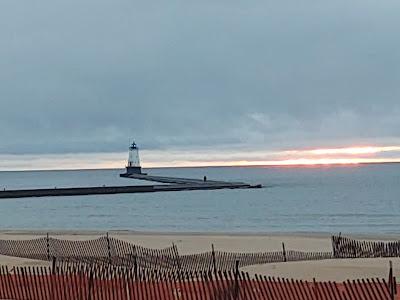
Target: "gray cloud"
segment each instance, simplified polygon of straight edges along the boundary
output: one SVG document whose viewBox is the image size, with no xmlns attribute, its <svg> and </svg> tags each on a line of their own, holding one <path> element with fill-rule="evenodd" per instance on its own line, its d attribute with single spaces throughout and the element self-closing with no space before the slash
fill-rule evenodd
<svg viewBox="0 0 400 300">
<path fill-rule="evenodd" d="M 5 0 L 0 3 L 0 153 L 55 153 L 124 151 L 131 137 L 135 137 L 145 149 L 177 148 L 186 149 L 207 147 L 244 149 L 250 147 L 281 149 L 311 146 L 328 146 L 358 143 L 383 143 L 400 141 L 400 43 L 398 37 L 400 3 L 396 1 L 332 1 L 328 3 L 308 0 L 304 2 L 288 1 L 155 1 L 151 2 L 127 1 L 18 1 Z"/>
</svg>

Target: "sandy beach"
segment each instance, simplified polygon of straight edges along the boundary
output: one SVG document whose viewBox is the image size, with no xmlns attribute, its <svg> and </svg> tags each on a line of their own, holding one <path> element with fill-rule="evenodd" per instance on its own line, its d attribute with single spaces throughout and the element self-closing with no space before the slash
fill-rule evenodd
<svg viewBox="0 0 400 300">
<path fill-rule="evenodd" d="M 324 234 L 229 234 L 223 233 L 219 234 L 191 233 L 153 233 L 122 231 L 109 232 L 110 236 L 137 244 L 145 247 L 156 248 L 161 248 L 176 244 L 181 254 L 189 254 L 210 251 L 213 243 L 216 250 L 236 252 L 255 252 L 280 251 L 284 242 L 287 250 L 312 251 L 331 251 L 331 244 L 330 235 Z M 378 278 L 386 278 L 388 274 L 389 261 L 393 260 L 395 275 L 400 277 L 400 258 L 376 258 L 372 259 L 343 259 L 315 261 L 276 263 L 261 265 L 250 266 L 242 269 L 252 274 L 256 273 L 269 276 L 275 276 L 302 279 L 333 280 L 340 281 L 348 279 L 380 277 Z M 98 238 L 106 233 L 91 231 L 58 231 L 48 233 L 52 237 L 73 240 L 86 240 Z M 25 240 L 46 236 L 46 232 L 35 231 L 0 231 L 0 239 L 15 240 Z M 0 265 L 17 266 L 47 265 L 47 262 L 4 256 L 0 256 Z M 387 240 L 396 240 L 393 236 L 378 237 L 365 235 L 357 236 L 352 235 L 353 238 Z"/>
</svg>

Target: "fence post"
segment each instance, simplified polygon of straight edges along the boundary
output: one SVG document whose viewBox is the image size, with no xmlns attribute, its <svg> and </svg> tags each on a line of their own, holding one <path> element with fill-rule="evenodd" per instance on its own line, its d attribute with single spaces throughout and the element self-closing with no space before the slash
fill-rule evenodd
<svg viewBox="0 0 400 300">
<path fill-rule="evenodd" d="M 47 251 L 47 258 L 49 262 L 50 259 L 50 252 L 49 237 L 49 233 L 46 234 Z"/>
<path fill-rule="evenodd" d="M 341 252 L 342 254 L 341 245 L 341 232 L 339 232 L 338 238 L 336 244 L 336 251 L 335 253 L 337 254 L 339 250 L 339 257 L 342 258 Z"/>
<path fill-rule="evenodd" d="M 239 275 L 239 260 L 236 260 L 235 269 L 235 292 L 234 296 L 236 300 L 237 299 L 239 295 L 239 283 L 238 279 Z"/>
<path fill-rule="evenodd" d="M 56 272 L 56 256 L 53 256 L 52 259 L 52 274 L 54 275 Z"/>
<path fill-rule="evenodd" d="M 180 258 L 177 248 L 177 247 L 173 242 L 172 245 L 175 256 L 176 263 L 179 271 L 181 271 L 181 267 Z"/>
<path fill-rule="evenodd" d="M 91 300 L 92 296 L 93 280 L 93 270 L 90 270 L 89 280 L 88 285 L 88 292 L 87 299 L 90 300 Z"/>
<path fill-rule="evenodd" d="M 111 250 L 109 236 L 108 231 L 106 234 L 107 244 L 108 250 L 108 254 L 109 264 L 111 264 Z"/>
<path fill-rule="evenodd" d="M 338 241 L 337 241 L 335 236 L 333 234 L 331 237 L 332 248 L 333 254 L 334 259 L 335 258 L 337 258 L 337 247 Z"/>
<path fill-rule="evenodd" d="M 136 245 L 134 245 L 134 267 L 135 279 L 137 282 L 138 278 L 138 269 L 137 256 Z"/>
<path fill-rule="evenodd" d="M 55 271 L 56 259 L 57 258 L 53 257 L 52 262 L 52 268 L 50 274 L 50 279 L 51 277 L 50 284 L 50 299 L 55 299 L 55 292 L 54 287 L 55 281 L 58 279 L 55 276 L 56 272 Z"/>
<path fill-rule="evenodd" d="M 287 262 L 286 252 L 285 247 L 285 245 L 282 241 L 282 246 L 283 252 L 282 250 L 284 262 Z"/>
<path fill-rule="evenodd" d="M 390 295 L 390 300 L 394 300 L 395 294 L 394 278 L 393 275 L 393 266 L 392 261 L 389 261 L 389 270 L 388 287 Z"/>
<path fill-rule="evenodd" d="M 214 244 L 212 244 L 212 255 L 213 267 L 215 275 L 217 275 L 217 270 L 216 261 L 216 257 L 214 248 Z"/>
</svg>

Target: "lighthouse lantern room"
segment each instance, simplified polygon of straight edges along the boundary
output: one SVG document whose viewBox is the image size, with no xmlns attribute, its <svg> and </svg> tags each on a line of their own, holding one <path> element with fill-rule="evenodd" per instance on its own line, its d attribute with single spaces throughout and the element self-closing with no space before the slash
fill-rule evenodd
<svg viewBox="0 0 400 300">
<path fill-rule="evenodd" d="M 126 175 L 135 174 L 142 174 L 139 156 L 139 149 L 135 142 L 134 142 L 130 145 L 129 149 L 129 153 L 128 164 L 126 167 Z"/>
</svg>

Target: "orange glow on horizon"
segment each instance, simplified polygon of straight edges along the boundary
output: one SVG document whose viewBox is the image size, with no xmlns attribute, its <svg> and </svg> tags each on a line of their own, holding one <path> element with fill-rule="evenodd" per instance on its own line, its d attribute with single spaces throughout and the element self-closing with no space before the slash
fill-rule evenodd
<svg viewBox="0 0 400 300">
<path fill-rule="evenodd" d="M 217 159 L 209 161 L 206 158 L 202 161 L 182 160 L 178 159 L 172 162 L 157 162 L 146 164 L 147 167 L 195 167 L 218 166 L 307 166 L 330 165 L 351 165 L 371 163 L 400 163 L 400 157 L 391 157 L 385 158 L 376 156 L 377 154 L 385 152 L 400 152 L 400 146 L 358 146 L 356 147 L 330 148 L 323 148 L 308 150 L 295 150 L 267 153 L 257 152 L 256 156 L 251 155 L 255 153 L 248 152 L 246 160 L 239 160 L 229 159 L 229 155 L 221 156 Z M 270 156 L 270 159 L 259 159 L 263 156 L 266 157 Z"/>
<path fill-rule="evenodd" d="M 168 151 L 152 150 L 145 150 L 141 152 L 141 156 L 144 168 L 181 167 L 252 166 L 295 166 L 344 165 L 351 165 L 373 163 L 400 163 L 400 146 L 354 146 L 345 148 L 326 148 L 272 151 L 256 149 L 252 150 L 241 149 L 228 151 L 220 150 L 172 150 Z M 123 169 L 126 164 L 126 152 L 116 152 L 112 153 L 78 153 L 39 155 L 0 155 L 0 170 L 43 170 L 66 169 L 88 169 L 111 168 Z"/>
<path fill-rule="evenodd" d="M 383 147 L 369 146 L 365 146 L 363 147 L 357 147 L 337 148 L 317 149 L 311 150 L 310 149 L 309 154 L 320 155 L 342 154 L 355 155 L 370 154 L 374 154 L 384 152 L 396 151 L 400 151 L 400 146 L 389 146 Z"/>
<path fill-rule="evenodd" d="M 158 163 L 156 164 L 148 163 L 143 166 L 149 168 L 166 167 L 193 167 L 232 166 L 307 166 L 330 165 L 352 165 L 372 163 L 400 163 L 400 158 L 388 159 L 370 158 L 372 159 L 364 158 L 326 158 L 316 159 L 301 158 L 297 159 L 280 160 L 272 161 L 216 161 L 208 162 L 210 161 L 196 162 L 174 162 L 173 164 L 167 163 Z"/>
</svg>

